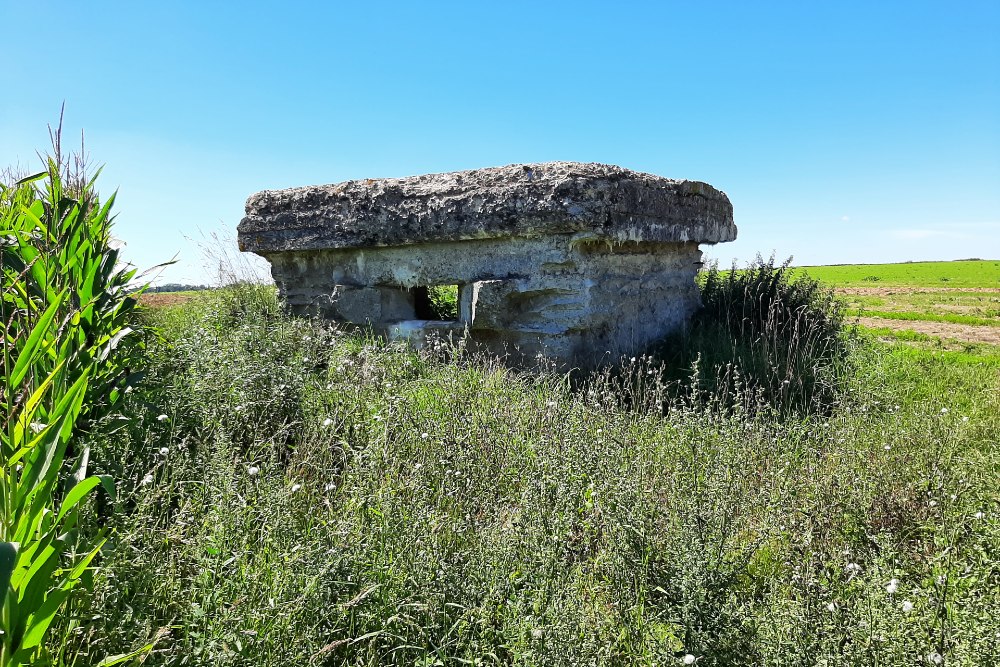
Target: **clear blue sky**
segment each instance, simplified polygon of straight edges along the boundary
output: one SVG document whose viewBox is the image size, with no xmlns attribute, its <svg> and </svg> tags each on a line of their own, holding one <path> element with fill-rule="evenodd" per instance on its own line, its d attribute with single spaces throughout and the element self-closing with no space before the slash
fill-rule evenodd
<svg viewBox="0 0 1000 667">
<path fill-rule="evenodd" d="M 670 177 L 704 180 L 727 192 L 735 207 L 740 240 L 708 249 L 725 263 L 773 251 L 800 264 L 1000 257 L 1000 2 L 601 2 L 282 2 L 0 2 L 6 68 L 0 104 L 0 164 L 36 167 L 34 151 L 47 145 L 46 128 L 66 101 L 66 133 L 74 138 L 83 128 L 92 160 L 105 164 L 101 190 L 119 189 L 117 234 L 127 243 L 128 258 L 143 268 L 181 253 L 181 260 L 160 281 L 208 281 L 195 241 L 213 230 L 236 230 L 247 195 L 262 189 L 550 160 L 602 161 Z"/>
</svg>

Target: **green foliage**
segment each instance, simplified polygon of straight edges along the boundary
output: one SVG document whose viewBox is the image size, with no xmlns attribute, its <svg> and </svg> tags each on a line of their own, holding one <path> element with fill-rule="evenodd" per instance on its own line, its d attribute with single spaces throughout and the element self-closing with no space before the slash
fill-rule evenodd
<svg viewBox="0 0 1000 667">
<path fill-rule="evenodd" d="M 0 271 L 3 277 L 0 316 L 4 324 L 3 375 L 0 444 L 0 594 L 3 600 L 0 645 L 0 665 L 42 664 L 50 658 L 45 646 L 46 635 L 75 588 L 88 579 L 88 568 L 106 540 L 105 530 L 90 531 L 82 539 L 79 530 L 81 506 L 99 485 L 113 494 L 112 479 L 88 474 L 89 446 L 80 437 L 112 417 L 130 379 L 127 370 L 137 351 L 128 322 L 135 300 L 126 292 L 134 271 L 121 268 L 110 237 L 112 199 L 101 205 L 92 180 L 74 181 L 59 158 L 58 145 L 55 157 L 48 160 L 46 172 L 0 188 Z"/>
<path fill-rule="evenodd" d="M 428 287 L 428 295 L 430 303 L 430 308 L 436 319 L 445 320 L 454 320 L 458 318 L 458 289 L 457 285 L 440 285 Z"/>
<path fill-rule="evenodd" d="M 576 391 L 563 377 L 518 375 L 486 360 L 434 358 L 281 314 L 272 288 L 240 285 L 156 314 L 163 336 L 150 347 L 150 380 L 126 399 L 138 420 L 94 446 L 94 459 L 122 479 L 113 535 L 92 593 L 77 602 L 83 625 L 58 624 L 64 655 L 81 665 L 155 644 L 144 665 L 679 664 L 690 653 L 699 665 L 914 664 L 938 653 L 950 664 L 990 664 L 998 653 L 1000 503 L 994 486 L 1000 459 L 993 440 L 1000 424 L 997 364 L 985 356 L 965 359 L 863 340 L 851 348 L 853 374 L 842 377 L 844 397 L 823 414 L 783 416 L 762 406 L 714 408 L 712 404 L 675 400 L 657 365 L 639 358 L 628 372 L 629 382 L 600 375 Z"/>
<path fill-rule="evenodd" d="M 719 397 L 731 392 L 738 394 L 760 394 L 767 403 L 781 409 L 826 409 L 835 397 L 846 370 L 848 340 L 841 306 L 831 291 L 807 276 L 795 277 L 787 262 L 776 266 L 773 257 L 766 261 L 759 257 L 746 268 L 721 272 L 713 265 L 701 277 L 702 308 L 695 317 L 689 331 L 668 340 L 659 351 L 678 376 L 687 381 L 686 374 L 692 369 L 696 390 L 710 397 Z"/>
</svg>

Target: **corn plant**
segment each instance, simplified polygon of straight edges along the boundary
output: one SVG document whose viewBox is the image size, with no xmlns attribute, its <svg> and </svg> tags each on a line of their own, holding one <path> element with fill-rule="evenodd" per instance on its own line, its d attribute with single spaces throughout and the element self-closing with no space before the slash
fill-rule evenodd
<svg viewBox="0 0 1000 667">
<path fill-rule="evenodd" d="M 125 387 L 136 378 L 129 372 L 139 348 L 127 324 L 135 301 L 128 291 L 135 270 L 121 267 L 110 237 L 112 197 L 101 206 L 93 180 L 81 179 L 67 169 L 54 140 L 57 155 L 47 160 L 46 171 L 0 188 L 0 269 L 2 273 L 3 381 L 0 403 L 0 552 L 0 667 L 52 662 L 45 645 L 46 633 L 76 587 L 88 579 L 85 575 L 107 538 L 103 530 L 80 531 L 81 511 L 88 496 L 100 485 L 113 494 L 113 481 L 105 476 L 87 474 L 89 451 L 82 437 L 111 414 Z"/>
</svg>

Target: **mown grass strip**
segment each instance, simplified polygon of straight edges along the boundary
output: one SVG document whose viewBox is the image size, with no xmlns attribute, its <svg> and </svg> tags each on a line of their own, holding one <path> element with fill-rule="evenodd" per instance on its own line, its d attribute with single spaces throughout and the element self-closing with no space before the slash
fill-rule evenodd
<svg viewBox="0 0 1000 667">
<path fill-rule="evenodd" d="M 924 313 L 905 312 L 870 310 L 862 310 L 861 315 L 865 317 L 874 317 L 893 320 L 938 322 L 976 326 L 1000 327 L 1000 320 L 991 319 L 972 316 L 951 314 L 943 315 Z"/>
</svg>

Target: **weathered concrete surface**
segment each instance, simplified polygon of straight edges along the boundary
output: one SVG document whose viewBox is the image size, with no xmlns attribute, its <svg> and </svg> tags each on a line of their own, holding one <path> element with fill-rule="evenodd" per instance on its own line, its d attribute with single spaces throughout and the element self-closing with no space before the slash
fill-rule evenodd
<svg viewBox="0 0 1000 667">
<path fill-rule="evenodd" d="M 698 305 L 694 277 L 702 257 L 697 245 L 735 239 L 731 205 L 726 195 L 704 183 L 671 180 L 605 165 L 548 162 L 398 179 L 354 181 L 337 185 L 263 192 L 250 197 L 239 233 L 241 248 L 267 257 L 282 296 L 292 309 L 369 327 L 387 336 L 420 342 L 427 335 L 467 334 L 471 346 L 506 356 L 513 365 L 531 365 L 541 355 L 561 366 L 589 366 L 635 352 L 683 324 Z M 427 285 L 459 285 L 459 318 L 451 323 L 417 319 L 419 290 Z"/>
<path fill-rule="evenodd" d="M 373 179 L 258 193 L 248 198 L 245 217 L 238 228 L 241 249 L 256 253 L 406 245 L 420 243 L 495 238 L 527 237 L 586 232 L 617 241 L 697 242 L 716 243 L 735 239 L 731 205 L 726 195 L 705 183 L 664 178 L 608 165 L 555 162 L 510 166 L 392 179 Z"/>
</svg>

